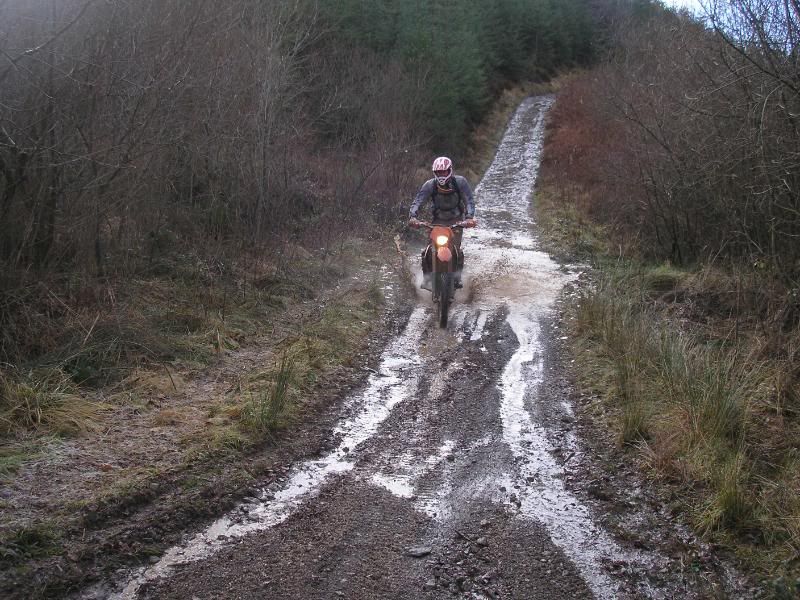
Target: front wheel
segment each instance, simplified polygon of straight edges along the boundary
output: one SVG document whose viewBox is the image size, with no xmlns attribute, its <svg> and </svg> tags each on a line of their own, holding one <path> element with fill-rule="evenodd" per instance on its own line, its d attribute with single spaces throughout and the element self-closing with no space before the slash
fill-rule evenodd
<svg viewBox="0 0 800 600">
<path fill-rule="evenodd" d="M 440 328 L 446 328 L 448 319 L 449 308 L 453 293 L 453 277 L 452 273 L 446 272 L 436 273 L 436 287 L 435 298 L 437 309 L 437 317 Z"/>
</svg>

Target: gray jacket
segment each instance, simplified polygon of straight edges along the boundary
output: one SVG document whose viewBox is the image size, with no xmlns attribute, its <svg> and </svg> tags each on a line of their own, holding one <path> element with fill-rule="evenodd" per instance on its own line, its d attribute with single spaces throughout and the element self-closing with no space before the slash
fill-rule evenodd
<svg viewBox="0 0 800 600">
<path fill-rule="evenodd" d="M 472 190 L 468 182 L 463 176 L 454 175 L 448 183 L 445 189 L 437 188 L 436 180 L 432 178 L 424 183 L 418 192 L 411 206 L 409 213 L 410 218 L 416 218 L 420 209 L 427 201 L 432 200 L 433 222 L 445 222 L 456 221 L 474 217 L 474 202 Z"/>
</svg>

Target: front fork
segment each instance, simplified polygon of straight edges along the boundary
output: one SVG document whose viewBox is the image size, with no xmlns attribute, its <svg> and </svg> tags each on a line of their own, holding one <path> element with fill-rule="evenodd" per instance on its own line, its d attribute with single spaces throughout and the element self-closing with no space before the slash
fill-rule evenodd
<svg viewBox="0 0 800 600">
<path fill-rule="evenodd" d="M 433 258 L 436 253 L 432 245 L 428 245 L 422 252 L 421 257 L 423 273 L 432 273 L 446 271 L 450 272 L 457 271 L 463 271 L 464 263 L 464 252 L 452 246 L 450 248 L 453 255 L 453 259 L 445 264 L 437 259 L 434 264 Z"/>
<path fill-rule="evenodd" d="M 439 302 L 443 293 L 449 293 L 452 298 L 454 291 L 454 280 L 455 272 L 463 270 L 464 259 L 464 255 L 462 251 L 451 245 L 450 247 L 453 257 L 450 261 L 445 262 L 438 260 L 433 245 L 428 245 L 422 252 L 422 268 L 424 274 L 429 274 L 431 278 L 432 297 L 434 302 Z"/>
</svg>

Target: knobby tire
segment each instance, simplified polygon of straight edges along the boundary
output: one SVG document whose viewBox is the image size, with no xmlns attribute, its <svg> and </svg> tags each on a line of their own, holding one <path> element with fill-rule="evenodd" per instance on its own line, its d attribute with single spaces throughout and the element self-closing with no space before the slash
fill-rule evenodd
<svg viewBox="0 0 800 600">
<path fill-rule="evenodd" d="M 436 284 L 438 297 L 437 310 L 437 316 L 440 328 L 446 328 L 449 314 L 449 308 L 451 301 L 453 289 L 453 279 L 451 273 L 445 272 L 436 274 Z"/>
</svg>

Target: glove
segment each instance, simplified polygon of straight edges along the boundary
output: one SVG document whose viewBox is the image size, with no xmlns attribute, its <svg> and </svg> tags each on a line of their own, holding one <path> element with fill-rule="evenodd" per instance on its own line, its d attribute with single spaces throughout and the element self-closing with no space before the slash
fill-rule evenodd
<svg viewBox="0 0 800 600">
<path fill-rule="evenodd" d="M 477 221 L 472 217 L 470 217 L 463 222 L 463 226 L 466 228 L 473 228 L 477 226 Z"/>
<path fill-rule="evenodd" d="M 411 217 L 409 220 L 408 225 L 413 228 L 417 229 L 421 226 L 420 221 L 414 217 Z"/>
</svg>

